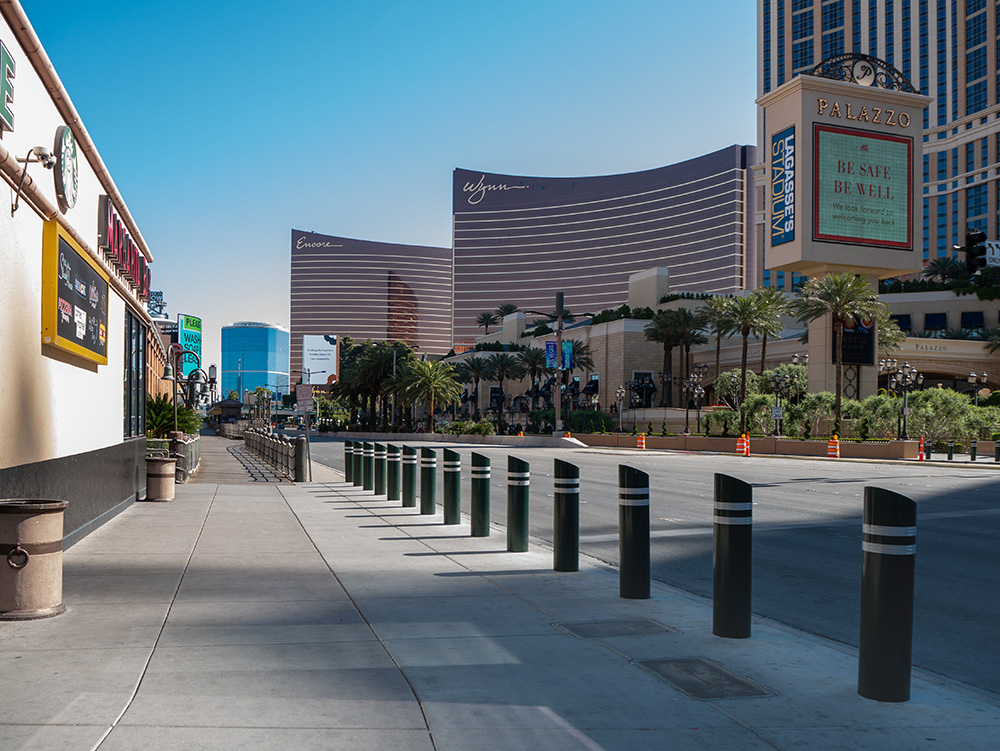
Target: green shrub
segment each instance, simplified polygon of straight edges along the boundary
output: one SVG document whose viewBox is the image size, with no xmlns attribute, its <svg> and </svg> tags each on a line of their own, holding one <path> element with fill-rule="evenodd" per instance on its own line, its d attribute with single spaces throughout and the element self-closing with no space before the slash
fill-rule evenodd
<svg viewBox="0 0 1000 751">
<path fill-rule="evenodd" d="M 615 426 L 613 419 L 607 414 L 597 410 L 575 410 L 568 413 L 566 417 L 566 426 L 570 432 L 591 433 L 607 432 L 613 430 Z"/>
<path fill-rule="evenodd" d="M 461 420 L 448 423 L 442 428 L 441 432 L 449 434 L 460 435 L 494 435 L 496 431 L 493 423 L 485 419 L 478 420 L 480 421 L 465 420 Z"/>
</svg>

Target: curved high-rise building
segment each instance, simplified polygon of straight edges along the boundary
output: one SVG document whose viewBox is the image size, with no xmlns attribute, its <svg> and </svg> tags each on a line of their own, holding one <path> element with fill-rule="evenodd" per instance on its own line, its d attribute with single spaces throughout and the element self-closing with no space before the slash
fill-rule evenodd
<svg viewBox="0 0 1000 751">
<path fill-rule="evenodd" d="M 281 326 L 264 322 L 240 321 L 221 328 L 221 393 L 224 398 L 231 391 L 236 390 L 241 400 L 245 391 L 252 391 L 261 385 L 280 396 L 289 394 L 289 331 Z"/>
<path fill-rule="evenodd" d="M 423 353 L 444 354 L 451 348 L 451 312 L 452 280 L 451 249 L 366 241 L 292 230 L 291 245 L 291 369 L 293 381 L 300 376 L 302 357 L 302 335 L 349 335 L 356 340 L 401 341 Z"/>
<path fill-rule="evenodd" d="M 727 293 L 755 286 L 756 278 L 748 278 L 748 271 L 757 266 L 746 257 L 754 227 L 753 191 L 747 168 L 756 160 L 753 146 L 732 146 L 710 154 L 658 169 L 618 175 L 568 178 L 523 177 L 455 169 L 453 187 L 454 303 L 454 342 L 457 347 L 471 343 L 479 331 L 474 320 L 482 312 L 509 302 L 527 310 L 552 311 L 556 292 L 564 292 L 566 307 L 575 312 L 595 312 L 626 303 L 629 275 L 655 267 L 668 267 L 671 291 Z"/>
</svg>

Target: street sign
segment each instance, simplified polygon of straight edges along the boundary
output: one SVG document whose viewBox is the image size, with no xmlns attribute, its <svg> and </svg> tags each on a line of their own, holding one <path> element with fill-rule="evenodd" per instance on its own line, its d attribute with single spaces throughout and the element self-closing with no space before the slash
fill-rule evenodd
<svg viewBox="0 0 1000 751">
<path fill-rule="evenodd" d="M 296 398 L 298 410 L 304 412 L 311 412 L 314 407 L 312 388 L 309 384 L 296 384 Z"/>
<path fill-rule="evenodd" d="M 772 419 L 779 420 L 783 418 L 782 408 L 777 406 L 773 407 L 771 413 Z"/>
</svg>

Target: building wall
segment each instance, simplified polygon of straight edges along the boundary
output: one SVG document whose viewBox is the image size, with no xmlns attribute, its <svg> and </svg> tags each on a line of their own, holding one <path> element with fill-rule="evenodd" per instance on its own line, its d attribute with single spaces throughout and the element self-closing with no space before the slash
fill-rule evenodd
<svg viewBox="0 0 1000 751">
<path fill-rule="evenodd" d="M 222 367 L 221 372 L 221 393 L 224 398 L 232 390 L 239 391 L 241 400 L 243 391 L 252 391 L 260 385 L 282 395 L 289 394 L 289 332 L 283 328 L 269 324 L 245 322 L 222 327 L 221 342 Z"/>
<path fill-rule="evenodd" d="M 658 169 L 619 175 L 567 178 L 546 178 L 503 175 L 456 169 L 453 178 L 454 311 L 454 342 L 457 347 L 471 345 L 479 332 L 474 319 L 482 312 L 510 302 L 526 310 L 553 311 L 556 292 L 565 292 L 565 306 L 575 312 L 597 312 L 626 302 L 629 275 L 656 266 L 668 266 L 672 291 L 733 292 L 746 286 L 746 265 L 754 206 L 747 170 L 756 159 L 753 147 L 732 146 L 714 153 Z"/>
<path fill-rule="evenodd" d="M 373 242 L 292 230 L 291 255 L 291 375 L 294 383 L 301 376 L 302 336 L 307 334 L 349 336 L 357 340 L 402 341 L 426 354 L 444 354 L 451 348 L 451 249 Z"/>
</svg>

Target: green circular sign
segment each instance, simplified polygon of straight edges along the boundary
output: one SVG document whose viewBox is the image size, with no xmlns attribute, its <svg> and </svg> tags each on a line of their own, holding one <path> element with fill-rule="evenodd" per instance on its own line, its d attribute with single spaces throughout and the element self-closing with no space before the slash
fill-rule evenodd
<svg viewBox="0 0 1000 751">
<path fill-rule="evenodd" d="M 66 125 L 57 127 L 53 151 L 57 160 L 54 172 L 56 192 L 60 209 L 64 213 L 75 206 L 77 200 L 79 175 L 78 169 L 77 148 L 72 130 Z"/>
</svg>

